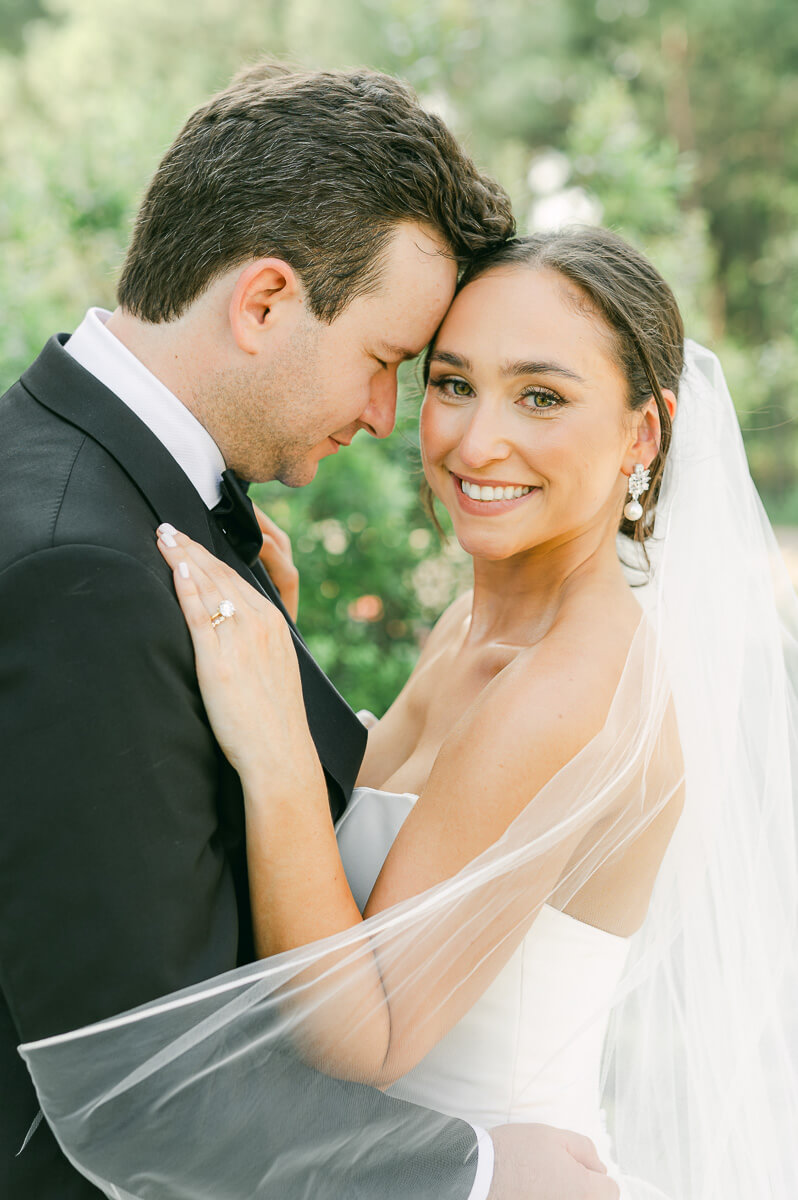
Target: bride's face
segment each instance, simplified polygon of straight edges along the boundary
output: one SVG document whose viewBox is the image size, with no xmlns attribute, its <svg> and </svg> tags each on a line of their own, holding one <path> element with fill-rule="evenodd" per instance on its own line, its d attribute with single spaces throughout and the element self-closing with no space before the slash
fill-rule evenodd
<svg viewBox="0 0 798 1200">
<path fill-rule="evenodd" d="M 458 540 L 468 553 L 478 558 L 501 559 L 596 528 L 614 538 L 627 490 L 640 418 L 627 410 L 625 378 L 613 359 L 611 331 L 587 306 L 584 296 L 557 273 L 544 269 L 501 267 L 470 283 L 455 299 L 437 336 L 421 418 L 421 442 L 425 473 L 432 490 L 449 511 Z"/>
</svg>

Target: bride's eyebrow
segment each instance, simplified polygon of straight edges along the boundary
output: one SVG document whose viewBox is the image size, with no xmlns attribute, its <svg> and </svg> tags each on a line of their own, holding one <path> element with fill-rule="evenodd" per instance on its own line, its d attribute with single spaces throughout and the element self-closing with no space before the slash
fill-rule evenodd
<svg viewBox="0 0 798 1200">
<path fill-rule="evenodd" d="M 504 377 L 512 378 L 527 375 L 554 374 L 584 384 L 585 380 L 571 369 L 553 361 L 519 360 L 502 364 L 501 373 Z M 473 372 L 473 366 L 470 360 L 464 356 L 453 352 L 435 349 L 431 356 L 430 362 L 441 362 L 468 372 Z"/>
<path fill-rule="evenodd" d="M 579 383 L 585 383 L 584 379 L 569 368 L 555 362 L 547 362 L 527 360 L 504 363 L 501 368 L 501 374 L 506 377 L 514 377 L 526 375 L 555 374 Z"/>
</svg>

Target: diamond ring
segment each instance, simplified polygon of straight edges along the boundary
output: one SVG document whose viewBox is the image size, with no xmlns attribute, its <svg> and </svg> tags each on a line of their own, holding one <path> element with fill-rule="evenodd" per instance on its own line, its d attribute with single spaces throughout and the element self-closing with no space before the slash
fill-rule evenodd
<svg viewBox="0 0 798 1200">
<path fill-rule="evenodd" d="M 210 617 L 212 627 L 215 627 L 234 615 L 236 611 L 235 606 L 231 601 L 225 599 L 220 602 L 218 611 Z"/>
</svg>

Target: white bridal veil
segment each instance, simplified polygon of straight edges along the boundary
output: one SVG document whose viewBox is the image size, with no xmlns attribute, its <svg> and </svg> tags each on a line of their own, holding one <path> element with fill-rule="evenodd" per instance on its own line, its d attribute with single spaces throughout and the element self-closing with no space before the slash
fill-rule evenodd
<svg viewBox="0 0 798 1200">
<path fill-rule="evenodd" d="M 636 589 L 644 612 L 603 730 L 533 798 L 496 844 L 454 878 L 335 937 L 244 968 L 101 1023 L 22 1047 L 45 1114 L 67 1156 L 110 1197 L 176 1200 L 241 1200 L 252 1197 L 371 1195 L 350 1182 L 388 1165 L 397 1140 L 420 1157 L 440 1133 L 436 1115 L 396 1103 L 388 1119 L 375 1091 L 409 1069 L 475 1001 L 518 944 L 545 900 L 563 909 L 599 868 L 635 847 L 657 815 L 685 803 L 616 996 L 604 1060 L 604 1103 L 630 1200 L 793 1200 L 798 1194 L 798 1041 L 796 775 L 798 764 L 798 603 L 748 470 L 737 418 L 717 358 L 688 342 L 677 416 L 658 509 L 648 582 Z M 519 1085 L 534 1095 L 534 1076 Z"/>
</svg>

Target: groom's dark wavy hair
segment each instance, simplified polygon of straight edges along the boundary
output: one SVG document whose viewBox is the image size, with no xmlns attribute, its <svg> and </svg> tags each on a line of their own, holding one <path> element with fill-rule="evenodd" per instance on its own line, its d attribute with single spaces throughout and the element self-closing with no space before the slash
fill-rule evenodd
<svg viewBox="0 0 798 1200">
<path fill-rule="evenodd" d="M 413 220 L 436 231 L 460 266 L 506 240 L 515 231 L 509 197 L 497 183 L 480 173 L 438 116 L 425 111 L 410 88 L 398 79 L 367 69 L 302 73 L 270 60 L 241 71 L 227 87 L 192 114 L 159 165 L 139 211 L 117 290 L 119 305 L 140 319 L 157 324 L 176 318 L 222 273 L 256 258 L 276 256 L 288 261 L 301 277 L 312 313 L 330 323 L 353 298 L 378 289 L 386 250 L 398 223 Z"/>
</svg>

